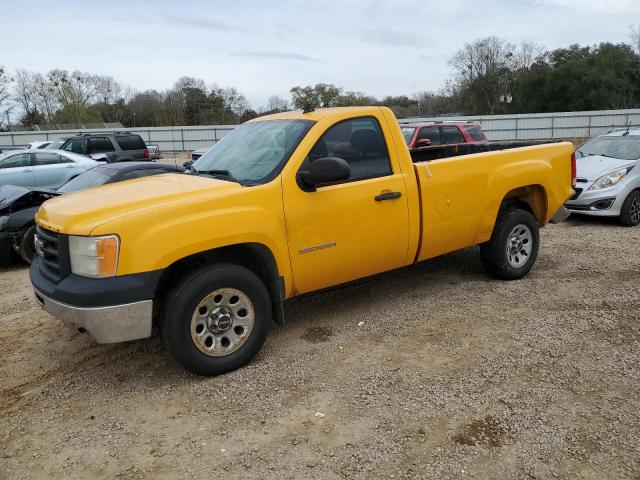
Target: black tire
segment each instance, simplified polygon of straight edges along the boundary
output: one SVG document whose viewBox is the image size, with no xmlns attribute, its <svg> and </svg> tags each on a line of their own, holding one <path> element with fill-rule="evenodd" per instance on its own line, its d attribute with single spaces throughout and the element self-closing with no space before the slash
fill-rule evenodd
<svg viewBox="0 0 640 480">
<path fill-rule="evenodd" d="M 536 219 L 529 211 L 519 208 L 509 208 L 500 212 L 491 237 L 490 241 L 482 245 L 480 250 L 482 262 L 485 269 L 490 275 L 503 280 L 513 280 L 522 278 L 527 274 L 534 264 L 539 250 L 539 229 Z M 515 235 L 513 249 L 510 254 L 508 248 L 511 244 L 511 234 Z M 520 232 L 524 232 L 523 239 L 518 241 Z M 520 265 L 514 265 L 515 259 L 520 259 Z M 525 255 L 527 249 L 526 244 L 531 244 L 529 252 Z M 530 234 L 527 238 L 526 232 L 527 228 Z M 515 229 L 520 226 L 520 230 Z"/>
<path fill-rule="evenodd" d="M 17 243 L 19 256 L 26 262 L 31 265 L 34 253 L 34 239 L 36 226 L 32 225 L 27 229 L 25 231 L 21 238 Z"/>
<path fill-rule="evenodd" d="M 161 331 L 164 347 L 171 351 L 177 362 L 190 372 L 205 376 L 213 376 L 234 370 L 247 364 L 260 350 L 268 335 L 272 320 L 272 310 L 269 294 L 263 282 L 251 271 L 241 266 L 226 263 L 205 266 L 182 277 L 168 295 L 165 302 L 161 322 Z M 211 356 L 203 352 L 192 337 L 192 319 L 196 313 L 196 309 L 201 302 L 219 289 L 235 289 L 247 296 L 253 310 L 253 326 L 243 343 L 233 352 L 223 356 Z M 204 322 L 209 322 L 209 313 L 204 318 Z M 224 341 L 224 332 L 220 338 Z"/>
<path fill-rule="evenodd" d="M 635 226 L 640 224 L 640 191 L 636 190 L 630 193 L 625 200 L 621 208 L 621 214 L 619 218 L 621 224 L 625 226 Z"/>
</svg>

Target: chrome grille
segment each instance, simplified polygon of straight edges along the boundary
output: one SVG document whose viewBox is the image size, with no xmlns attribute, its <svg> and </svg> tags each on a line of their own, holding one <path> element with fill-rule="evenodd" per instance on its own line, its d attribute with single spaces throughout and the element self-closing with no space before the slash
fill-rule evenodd
<svg viewBox="0 0 640 480">
<path fill-rule="evenodd" d="M 36 252 L 40 259 L 40 270 L 43 276 L 56 284 L 68 274 L 68 258 L 63 249 L 67 247 L 66 236 L 57 233 L 37 226 L 36 231 Z"/>
</svg>

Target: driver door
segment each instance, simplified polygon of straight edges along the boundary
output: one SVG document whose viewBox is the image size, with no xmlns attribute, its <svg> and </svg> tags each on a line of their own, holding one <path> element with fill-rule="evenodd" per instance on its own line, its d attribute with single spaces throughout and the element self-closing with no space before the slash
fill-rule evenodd
<svg viewBox="0 0 640 480">
<path fill-rule="evenodd" d="M 283 192 L 287 235 L 295 293 L 299 294 L 339 284 L 403 266 L 406 260 L 409 237 L 409 223 L 405 182 L 396 159 L 391 160 L 380 123 L 375 117 L 363 117 L 333 124 L 320 138 L 299 167 L 304 170 L 314 159 L 330 156 L 343 158 L 350 164 L 351 174 L 347 180 L 328 185 L 318 185 L 313 192 L 290 174 L 284 181 Z"/>
</svg>

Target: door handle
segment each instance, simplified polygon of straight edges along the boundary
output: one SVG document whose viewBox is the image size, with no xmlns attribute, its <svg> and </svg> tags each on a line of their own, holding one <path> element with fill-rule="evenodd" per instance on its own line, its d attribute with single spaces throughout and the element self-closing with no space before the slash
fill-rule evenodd
<svg viewBox="0 0 640 480">
<path fill-rule="evenodd" d="M 21 172 L 26 173 L 31 173 L 32 170 L 30 169 L 25 169 Z"/>
<path fill-rule="evenodd" d="M 388 192 L 390 193 L 385 193 L 378 195 L 374 197 L 376 201 L 381 202 L 379 201 L 391 200 L 396 199 L 401 197 L 401 192 Z"/>
</svg>

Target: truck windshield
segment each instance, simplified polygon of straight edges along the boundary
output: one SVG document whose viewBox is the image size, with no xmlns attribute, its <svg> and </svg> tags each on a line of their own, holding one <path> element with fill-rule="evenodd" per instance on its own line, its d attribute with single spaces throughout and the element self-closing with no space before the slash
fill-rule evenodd
<svg viewBox="0 0 640 480">
<path fill-rule="evenodd" d="M 201 172 L 205 175 L 209 172 L 226 172 L 228 178 L 243 183 L 259 183 L 270 180 L 272 176 L 288 159 L 314 122 L 309 120 L 265 120 L 245 123 L 226 135 L 205 154 L 194 163 L 193 167 L 196 173 Z"/>
<path fill-rule="evenodd" d="M 408 144 L 411 140 L 415 131 L 415 127 L 402 127 L 401 130 L 404 137 L 406 143 Z"/>
<path fill-rule="evenodd" d="M 605 136 L 594 138 L 577 149 L 576 151 L 580 157 L 592 155 L 600 155 L 613 158 L 625 160 L 636 160 L 640 159 L 640 136 L 634 135 L 628 135 L 624 136 Z"/>
</svg>

